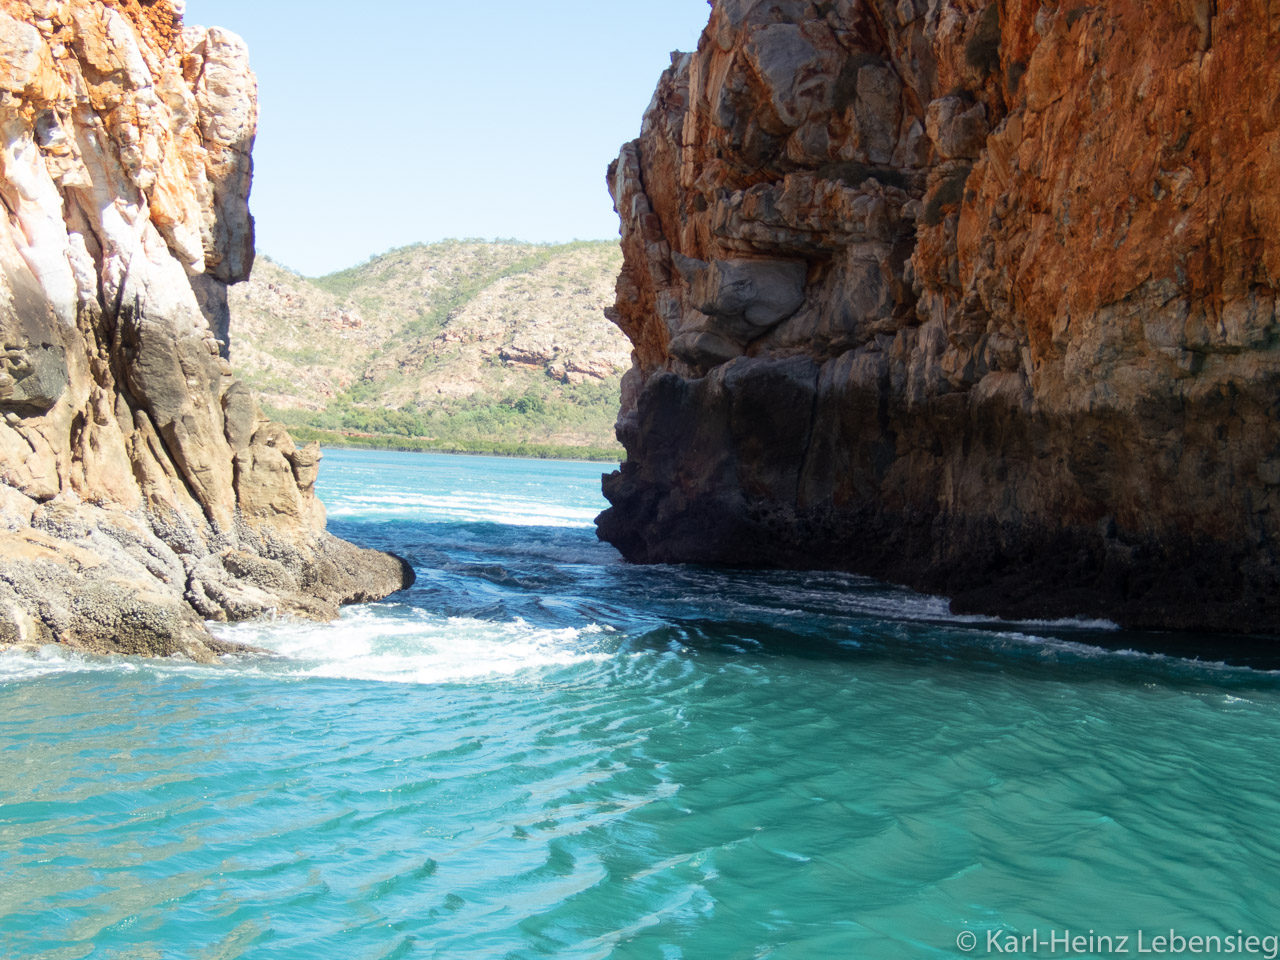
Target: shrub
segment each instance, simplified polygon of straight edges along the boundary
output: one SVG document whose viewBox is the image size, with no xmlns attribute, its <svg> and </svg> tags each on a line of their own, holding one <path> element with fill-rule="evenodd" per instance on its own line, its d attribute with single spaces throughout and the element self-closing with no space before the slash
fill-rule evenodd
<svg viewBox="0 0 1280 960">
<path fill-rule="evenodd" d="M 959 205 L 964 200 L 964 189 L 971 171 L 971 167 L 963 167 L 952 172 L 946 177 L 926 202 L 923 213 L 924 226 L 931 227 L 939 225 L 943 221 L 945 208 Z"/>
<path fill-rule="evenodd" d="M 986 74 L 999 70 L 1000 64 L 1001 25 L 998 3 L 993 3 L 979 13 L 973 32 L 966 43 L 965 58 L 968 65 Z"/>
</svg>

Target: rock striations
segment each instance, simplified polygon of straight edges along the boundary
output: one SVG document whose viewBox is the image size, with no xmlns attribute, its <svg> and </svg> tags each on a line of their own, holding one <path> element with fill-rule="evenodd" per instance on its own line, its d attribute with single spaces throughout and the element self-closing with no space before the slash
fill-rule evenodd
<svg viewBox="0 0 1280 960">
<path fill-rule="evenodd" d="M 256 120 L 256 86 L 243 41 L 226 31 L 183 26 L 178 0 L 0 0 L 0 427 L 0 644 L 60 642 L 91 650 L 209 658 L 220 649 L 203 622 L 278 613 L 330 619 L 340 603 L 386 596 L 413 576 L 397 558 L 355 548 L 326 534 L 323 508 L 313 493 L 319 449 L 296 449 L 283 429 L 265 420 L 227 363 L 227 286 L 248 276 L 254 256 L 253 223 L 247 208 Z"/>
<path fill-rule="evenodd" d="M 1102 615 L 1130 625 L 1275 632 L 1280 625 L 1280 327 L 1276 312 L 1280 253 L 1280 9 L 1262 0 L 1173 0 L 1163 3 L 1014 0 L 717 0 L 696 54 L 674 56 L 634 141 L 609 171 L 626 253 L 614 318 L 636 347 L 618 430 L 630 457 L 605 484 L 612 508 L 599 519 L 600 533 L 633 561 L 831 567 L 881 576 L 953 596 L 956 609 L 1022 617 Z"/>
</svg>

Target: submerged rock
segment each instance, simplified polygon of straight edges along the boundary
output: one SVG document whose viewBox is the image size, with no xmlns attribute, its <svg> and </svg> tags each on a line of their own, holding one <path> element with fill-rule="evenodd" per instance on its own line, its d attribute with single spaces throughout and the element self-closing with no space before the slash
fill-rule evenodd
<svg viewBox="0 0 1280 960">
<path fill-rule="evenodd" d="M 1271 183 L 1280 172 L 1276 14 L 1261 0 L 1230 6 L 902 0 L 898 2 L 717 2 L 696 54 L 675 54 L 645 117 L 641 138 L 625 147 L 608 175 L 627 255 L 612 316 L 636 347 L 618 428 L 629 458 L 604 486 L 613 507 L 599 518 L 600 533 L 633 561 L 842 568 L 952 595 L 956 609 L 1021 617 L 1104 616 L 1135 626 L 1275 632 L 1280 624 L 1280 327 L 1275 310 L 1280 274 L 1280 207 Z"/>
<path fill-rule="evenodd" d="M 179 6 L 169 0 L 43 0 L 0 8 L 0 198 L 9 216 L 0 219 L 0 644 L 59 642 L 96 651 L 210 658 L 225 648 L 211 638 L 203 622 L 280 614 L 332 619 L 341 603 L 380 598 L 411 583 L 412 573 L 402 561 L 331 538 L 314 491 L 319 449 L 297 449 L 283 429 L 262 417 L 251 394 L 234 380 L 227 359 L 227 285 L 246 278 L 254 260 L 253 222 L 247 207 L 257 115 L 255 81 L 242 40 L 224 30 L 182 26 Z"/>
</svg>

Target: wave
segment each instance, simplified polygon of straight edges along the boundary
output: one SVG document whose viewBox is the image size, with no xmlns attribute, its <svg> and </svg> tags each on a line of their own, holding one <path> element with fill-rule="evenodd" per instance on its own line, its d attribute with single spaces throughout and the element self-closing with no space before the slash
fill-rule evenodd
<svg viewBox="0 0 1280 960">
<path fill-rule="evenodd" d="M 155 675 L 186 675 L 202 677 L 216 677 L 224 674 L 226 666 L 215 664 L 201 664 L 178 657 L 162 659 L 89 653 L 51 644 L 41 647 L 17 647 L 0 651 L 0 684 L 29 681 L 49 677 L 70 674 Z M 237 662 L 244 673 L 262 673 L 261 669 L 241 657 L 227 659 Z"/>
<path fill-rule="evenodd" d="M 680 595 L 677 600 L 692 605 L 705 605 L 712 596 L 721 608 L 730 608 L 742 613 L 810 617 L 822 615 L 963 626 L 1020 627 L 1034 630 L 1108 632 L 1120 631 L 1121 627 L 1110 620 L 1085 618 L 1009 620 L 991 616 L 952 613 L 948 598 L 915 592 L 858 575 L 829 572 L 806 574 L 775 574 L 767 579 L 757 574 L 725 573 L 718 571 L 693 571 L 685 567 L 655 568 L 667 577 L 703 592 Z M 737 599 L 732 594 L 735 587 L 750 599 Z"/>
<path fill-rule="evenodd" d="M 78 654 L 49 646 L 37 649 L 21 647 L 0 651 L 0 683 L 26 681 L 71 672 L 80 672 L 109 667 L 106 663 L 90 660 Z"/>
<path fill-rule="evenodd" d="M 0 683 L 25 682 L 58 675 L 88 673 L 187 675 L 211 678 L 224 677 L 229 668 L 240 675 L 279 679 L 337 679 L 407 684 L 465 684 L 501 679 L 538 679 L 545 671 L 601 661 L 612 655 L 603 648 L 613 629 L 595 625 L 560 629 L 535 627 L 524 621 L 496 622 L 460 617 L 438 617 L 413 608 L 389 608 L 384 605 L 348 608 L 339 620 L 325 624 L 287 620 L 207 625 L 217 638 L 266 650 L 271 655 L 236 655 L 209 666 L 179 659 L 153 660 L 88 654 L 55 646 L 0 650 Z"/>
<path fill-rule="evenodd" d="M 591 528 L 600 508 L 596 505 L 578 507 L 506 496 L 485 497 L 454 494 L 427 495 L 397 492 L 391 493 L 342 494 L 331 498 L 328 504 L 329 516 L 344 519 L 375 519 L 394 520 L 413 519 L 461 522 L 480 522 L 514 526 L 541 526 L 575 528 Z"/>
<path fill-rule="evenodd" d="M 418 684 L 469 683 L 571 666 L 603 659 L 609 655 L 597 647 L 609 630 L 592 624 L 578 628 L 539 628 L 521 620 L 498 622 L 459 617 L 440 617 L 415 608 L 367 607 L 349 608 L 339 620 L 326 624 L 286 622 L 215 625 L 212 631 L 221 639 L 266 649 L 282 659 L 275 672 L 286 676 Z"/>
</svg>

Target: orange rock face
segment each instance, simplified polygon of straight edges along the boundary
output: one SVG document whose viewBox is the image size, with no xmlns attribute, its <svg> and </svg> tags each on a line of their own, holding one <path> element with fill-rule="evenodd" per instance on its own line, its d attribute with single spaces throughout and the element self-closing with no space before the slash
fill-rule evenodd
<svg viewBox="0 0 1280 960">
<path fill-rule="evenodd" d="M 1280 171 L 1280 9 L 1262 0 L 1175 0 L 1165 4 L 950 0 L 718 0 L 696 54 L 674 57 L 635 140 L 609 173 L 627 252 L 615 319 L 637 347 L 619 429 L 630 459 L 605 486 L 614 508 L 601 517 L 601 534 L 634 560 L 847 567 L 950 593 L 959 608 L 1022 616 L 1101 614 L 1135 625 L 1273 631 L 1280 620 L 1280 581 L 1274 545 L 1280 526 L 1280 335 L 1275 302 L 1280 275 L 1280 201 L 1271 185 Z"/>
</svg>

